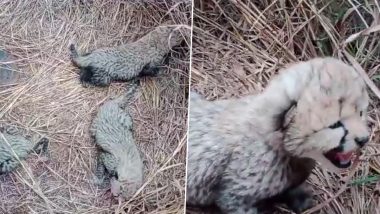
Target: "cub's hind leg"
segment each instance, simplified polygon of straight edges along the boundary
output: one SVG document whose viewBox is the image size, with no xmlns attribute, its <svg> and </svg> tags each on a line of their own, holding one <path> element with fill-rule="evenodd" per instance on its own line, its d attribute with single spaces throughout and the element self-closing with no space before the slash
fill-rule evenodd
<svg viewBox="0 0 380 214">
<path fill-rule="evenodd" d="M 86 87 L 91 85 L 96 86 L 102 87 L 109 86 L 111 82 L 111 78 L 106 71 L 104 67 L 100 66 L 100 67 L 95 64 L 97 57 L 91 53 L 88 53 L 80 55 L 74 45 L 70 45 L 70 58 L 73 64 L 80 69 L 80 81 L 82 85 Z"/>
<path fill-rule="evenodd" d="M 153 77 L 158 75 L 160 70 L 161 69 L 157 66 L 151 63 L 150 63 L 146 65 L 145 65 L 141 71 L 138 76 L 140 77 L 147 76 L 153 76 Z"/>
<path fill-rule="evenodd" d="M 80 82 L 81 82 L 83 86 L 87 87 L 89 85 L 104 87 L 109 86 L 111 82 L 111 78 L 103 71 L 96 68 L 92 66 L 85 66 L 87 67 L 82 67 L 80 70 Z"/>
</svg>

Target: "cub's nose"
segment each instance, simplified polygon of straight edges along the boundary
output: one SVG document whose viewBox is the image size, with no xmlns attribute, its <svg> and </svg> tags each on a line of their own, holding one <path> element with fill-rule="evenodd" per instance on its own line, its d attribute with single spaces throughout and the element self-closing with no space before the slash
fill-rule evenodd
<svg viewBox="0 0 380 214">
<path fill-rule="evenodd" d="M 362 147 L 369 141 L 369 137 L 357 137 L 354 139 L 357 144 L 361 147 Z"/>
</svg>

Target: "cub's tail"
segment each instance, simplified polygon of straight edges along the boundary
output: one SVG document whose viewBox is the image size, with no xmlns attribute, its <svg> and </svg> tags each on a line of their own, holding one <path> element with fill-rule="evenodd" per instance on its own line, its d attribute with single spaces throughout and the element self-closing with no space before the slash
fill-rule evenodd
<svg viewBox="0 0 380 214">
<path fill-rule="evenodd" d="M 69 48 L 70 52 L 70 59 L 72 63 L 76 66 L 80 68 L 83 67 L 80 62 L 80 57 L 79 53 L 76 48 L 74 44 L 71 44 Z"/>
<path fill-rule="evenodd" d="M 114 103 L 120 104 L 119 105 L 120 107 L 126 110 L 128 109 L 127 107 L 134 97 L 136 92 L 137 91 L 140 84 L 140 81 L 137 79 L 132 79 L 129 83 L 127 87 L 128 87 L 125 93 L 112 101 Z"/>
<path fill-rule="evenodd" d="M 70 58 L 73 59 L 79 57 L 79 54 L 74 44 L 71 44 L 69 48 L 70 52 Z"/>
<path fill-rule="evenodd" d="M 137 90 L 140 85 L 140 83 L 139 79 L 133 79 L 128 83 L 130 83 L 128 88 L 124 96 L 124 98 L 125 96 L 124 101 L 127 103 L 131 101 L 135 94 Z"/>
</svg>

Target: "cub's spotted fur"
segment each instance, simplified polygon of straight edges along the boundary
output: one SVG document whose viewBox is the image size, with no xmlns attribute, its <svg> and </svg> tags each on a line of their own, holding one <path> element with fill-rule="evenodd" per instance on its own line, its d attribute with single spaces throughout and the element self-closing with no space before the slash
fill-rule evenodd
<svg viewBox="0 0 380 214">
<path fill-rule="evenodd" d="M 132 119 L 127 108 L 123 108 L 124 104 L 128 102 L 137 87 L 135 83 L 129 90 L 126 95 L 107 102 L 101 106 L 92 124 L 91 132 L 95 139 L 96 144 L 100 147 L 100 152 L 98 157 L 97 170 L 96 174 L 103 182 L 105 170 L 111 177 L 111 191 L 116 196 L 120 194 L 124 197 L 127 198 L 131 197 L 141 186 L 143 181 L 143 163 L 138 149 L 134 142 L 133 133 L 133 126 Z"/>
<path fill-rule="evenodd" d="M 79 55 L 74 45 L 70 45 L 71 57 L 73 64 L 80 68 L 80 81 L 86 85 L 87 84 L 98 86 L 107 86 L 113 81 L 127 81 L 139 76 L 150 75 L 156 75 L 158 72 L 158 67 L 162 62 L 164 58 L 174 46 L 179 45 L 183 39 L 181 33 L 172 26 L 160 26 L 135 42 L 115 47 L 98 49 L 86 54 Z"/>
<path fill-rule="evenodd" d="M 43 153 L 47 153 L 48 142 L 49 142 L 47 138 L 43 138 L 38 142 L 34 146 L 31 141 L 20 135 L 14 130 L 8 130 L 0 133 L 0 175 L 3 174 L 8 173 L 16 169 L 20 164 L 19 160 L 26 159 L 29 154 L 34 151 L 38 153 L 42 151 Z"/>
<path fill-rule="evenodd" d="M 303 185 L 317 162 L 331 170 L 339 170 L 349 167 L 354 153 L 367 143 L 369 135 L 365 119 L 368 102 L 368 97 L 364 82 L 353 68 L 336 59 L 330 58 L 317 58 L 312 60 L 291 65 L 274 78 L 261 94 L 228 100 L 207 101 L 192 92 L 191 96 L 189 117 L 190 121 L 188 146 L 187 199 L 188 205 L 205 206 L 215 204 L 225 213 L 257 213 L 257 206 L 263 202 L 280 200 L 298 213 L 312 205 L 309 193 L 304 190 Z"/>
</svg>

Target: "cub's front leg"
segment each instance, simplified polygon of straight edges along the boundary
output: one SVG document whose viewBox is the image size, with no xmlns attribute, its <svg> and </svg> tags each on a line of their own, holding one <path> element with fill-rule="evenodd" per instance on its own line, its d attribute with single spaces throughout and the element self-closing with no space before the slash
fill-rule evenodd
<svg viewBox="0 0 380 214">
<path fill-rule="evenodd" d="M 104 156 L 108 155 L 101 151 L 99 151 L 98 154 L 96 162 L 96 168 L 94 173 L 95 175 L 92 182 L 98 185 L 102 188 L 105 188 L 107 183 L 109 182 L 109 176 L 106 171 L 106 167 L 104 164 L 104 160 L 106 157 Z"/>
<path fill-rule="evenodd" d="M 294 188 L 292 188 L 282 193 L 282 201 L 293 211 L 298 214 L 299 214 L 306 210 L 310 208 L 314 205 L 313 199 L 311 194 L 306 188 L 303 184 Z"/>
</svg>

